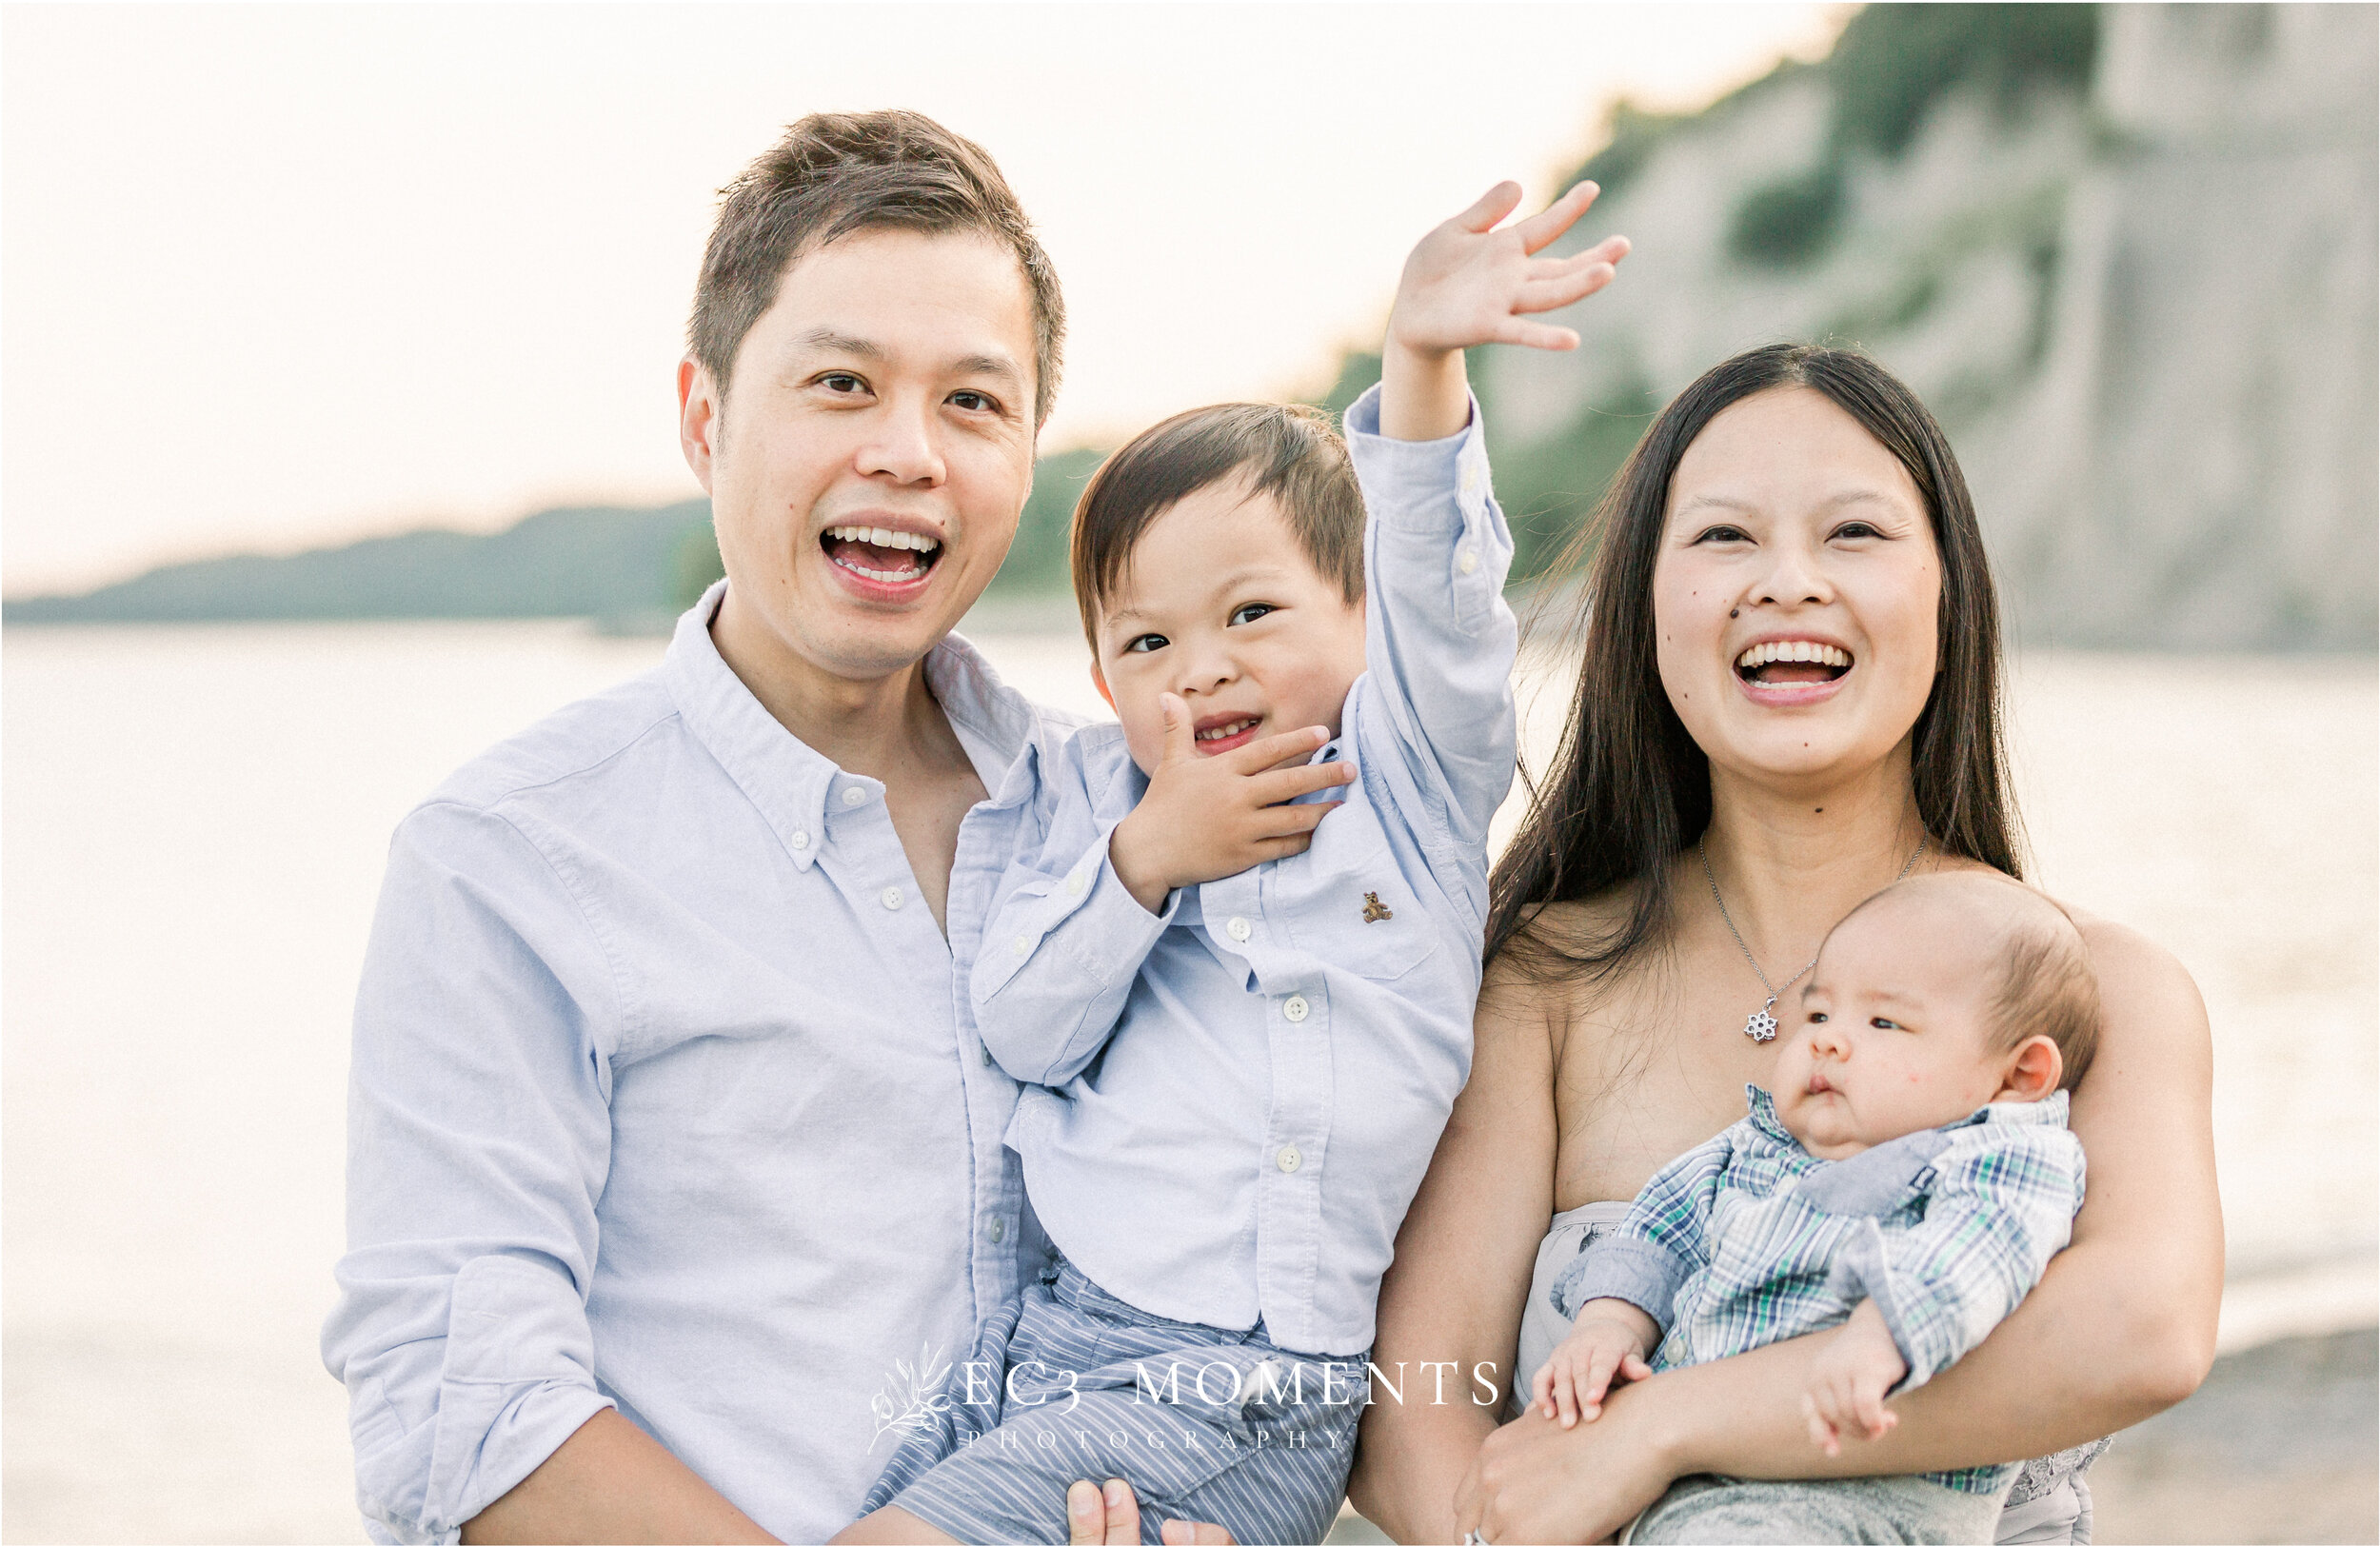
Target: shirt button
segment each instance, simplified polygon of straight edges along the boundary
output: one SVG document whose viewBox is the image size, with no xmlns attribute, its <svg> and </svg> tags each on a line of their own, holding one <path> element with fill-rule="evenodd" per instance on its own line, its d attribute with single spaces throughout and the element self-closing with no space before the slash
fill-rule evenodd
<svg viewBox="0 0 2380 1546">
<path fill-rule="evenodd" d="M 1463 548 L 1460 553 L 1458 562 L 1458 568 L 1460 573 L 1467 575 L 1476 571 L 1478 562 L 1476 552 L 1469 548 Z"/>
<path fill-rule="evenodd" d="M 843 803 L 847 807 L 860 805 L 867 800 L 867 791 L 862 787 L 854 785 L 845 787 L 842 795 Z"/>
<path fill-rule="evenodd" d="M 883 891 L 881 899 L 883 906 L 889 910 L 897 910 L 902 905 L 905 899 L 902 891 L 898 887 L 887 887 Z"/>
<path fill-rule="evenodd" d="M 1013 945 L 1014 953 L 1021 957 L 1029 955 L 1031 948 L 1031 941 L 1029 936 L 1021 934 L 1014 939 Z"/>
<path fill-rule="evenodd" d="M 1299 1150 L 1292 1144 L 1281 1148 L 1276 1156 L 1276 1165 L 1284 1174 L 1297 1172 L 1302 1162 L 1302 1158 Z"/>
<path fill-rule="evenodd" d="M 1233 917 L 1226 922 L 1226 932 L 1235 941 L 1245 942 L 1251 938 L 1252 926 L 1244 917 Z"/>
<path fill-rule="evenodd" d="M 1285 1018 L 1292 1022 L 1301 1022 L 1306 1020 L 1310 1011 L 1308 1001 L 1300 995 L 1293 995 L 1283 1003 L 1282 1010 Z"/>
<path fill-rule="evenodd" d="M 1004 1220 L 997 1217 L 989 1221 L 986 1231 L 989 1239 L 996 1244 L 1003 1241 L 1006 1232 Z"/>
<path fill-rule="evenodd" d="M 804 831 L 796 831 L 790 838 L 791 846 L 796 850 L 804 850 L 808 847 L 810 840 L 808 834 Z"/>
<path fill-rule="evenodd" d="M 1079 896 L 1082 894 L 1087 886 L 1084 876 L 1080 873 L 1069 875 L 1064 885 L 1069 894 Z"/>
</svg>

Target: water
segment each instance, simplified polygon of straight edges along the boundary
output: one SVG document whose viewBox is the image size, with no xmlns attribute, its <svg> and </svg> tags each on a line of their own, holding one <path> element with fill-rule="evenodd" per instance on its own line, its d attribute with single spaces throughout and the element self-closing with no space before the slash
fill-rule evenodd
<svg viewBox="0 0 2380 1546">
<path fill-rule="evenodd" d="M 4 1087 L 5 1500 L 0 1532 L 15 1539 L 354 1540 L 342 1393 L 321 1370 L 313 1346 L 342 1237 L 343 1096 L 351 995 L 389 828 L 451 766 L 543 712 L 651 664 L 659 641 L 600 639 L 567 623 L 10 630 L 0 663 L 5 696 Z M 2217 1037 L 2216 1124 L 2234 1285 L 2226 1301 L 2227 1341 L 2372 1319 L 2375 1159 L 2376 808 L 2380 738 L 2372 662 L 2047 656 L 2026 660 L 2014 680 L 2018 765 L 2043 879 L 2061 897 L 2137 925 L 2178 954 L 2205 990 Z M 1076 635 L 993 636 L 985 647 L 1010 680 L 1042 700 L 1097 712 Z M 1552 691 L 1528 696 L 1533 742 L 1559 716 Z"/>
</svg>

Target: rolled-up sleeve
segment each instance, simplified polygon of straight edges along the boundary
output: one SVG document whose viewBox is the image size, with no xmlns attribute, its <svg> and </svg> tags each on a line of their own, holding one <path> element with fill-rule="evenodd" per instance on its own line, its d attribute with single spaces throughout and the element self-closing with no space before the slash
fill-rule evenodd
<svg viewBox="0 0 2380 1546">
<path fill-rule="evenodd" d="M 349 1101 L 348 1250 L 336 1270 L 340 1298 L 323 1331 L 324 1361 L 348 1389 L 360 1506 L 372 1532 L 401 1541 L 455 1540 L 461 1525 L 521 1480 L 593 1414 L 613 1403 L 599 1391 L 585 1305 L 598 1248 L 596 1212 L 610 1159 L 609 1059 L 618 1046 L 624 988 L 565 872 L 511 821 L 467 805 L 433 803 L 411 814 L 394 838 L 356 1008 Z"/>
</svg>

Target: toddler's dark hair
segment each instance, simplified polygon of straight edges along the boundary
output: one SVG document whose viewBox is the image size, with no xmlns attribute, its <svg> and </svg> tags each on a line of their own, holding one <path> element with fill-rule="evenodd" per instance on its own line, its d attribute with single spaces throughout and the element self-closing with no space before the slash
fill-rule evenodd
<svg viewBox="0 0 2380 1546">
<path fill-rule="evenodd" d="M 1303 554 L 1325 580 L 1336 583 L 1350 605 L 1366 594 L 1362 554 L 1364 507 L 1346 446 L 1325 414 L 1308 406 L 1240 403 L 1188 409 L 1144 431 L 1109 458 L 1091 479 L 1075 510 L 1071 540 L 1073 585 L 1087 637 L 1097 653 L 1097 616 L 1126 580 L 1135 547 L 1158 515 L 1195 492 L 1235 477 L 1244 479 L 1250 496 L 1270 495 L 1278 502 Z"/>
</svg>

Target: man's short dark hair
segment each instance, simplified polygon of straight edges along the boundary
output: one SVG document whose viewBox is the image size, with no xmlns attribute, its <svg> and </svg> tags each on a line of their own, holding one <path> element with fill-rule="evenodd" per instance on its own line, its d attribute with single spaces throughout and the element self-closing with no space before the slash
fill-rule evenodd
<svg viewBox="0 0 2380 1546">
<path fill-rule="evenodd" d="M 774 303 L 783 275 L 794 261 L 825 244 L 863 228 L 891 228 L 931 234 L 973 231 L 1013 251 L 1028 284 L 1035 316 L 1036 426 L 1045 420 L 1056 396 L 1061 367 L 1065 309 L 1054 268 L 993 159 L 980 147 L 918 112 L 893 109 L 861 113 L 815 113 L 802 119 L 726 188 L 700 273 L 689 328 L 690 352 L 724 396 L 737 351 L 750 329 Z"/>
<path fill-rule="evenodd" d="M 1245 479 L 1250 496 L 1269 495 L 1277 501 L 1305 556 L 1326 581 L 1336 582 L 1350 605 L 1365 595 L 1363 558 L 1364 505 L 1346 446 L 1323 412 L 1302 406 L 1226 404 L 1184 411 L 1144 431 L 1109 458 L 1092 478 L 1077 505 L 1070 541 L 1074 587 L 1085 630 L 1096 655 L 1098 613 L 1126 579 L 1134 548 L 1154 520 L 1194 492 L 1236 477 Z"/>
</svg>

